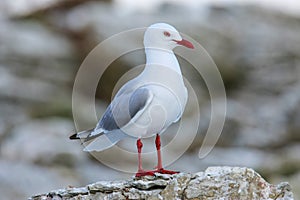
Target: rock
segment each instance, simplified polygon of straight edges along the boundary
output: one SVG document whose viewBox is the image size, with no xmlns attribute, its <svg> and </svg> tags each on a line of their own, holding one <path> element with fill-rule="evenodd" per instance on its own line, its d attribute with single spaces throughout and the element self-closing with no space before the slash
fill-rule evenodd
<svg viewBox="0 0 300 200">
<path fill-rule="evenodd" d="M 5 0 L 0 2 L 0 11 L 7 15 L 11 17 L 21 17 L 32 16 L 36 14 L 43 13 L 56 9 L 62 9 L 62 10 L 73 7 L 77 6 L 78 4 L 82 4 L 83 2 L 87 2 L 90 0 L 51 0 L 53 1 L 43 0 L 38 1 L 32 0 L 21 0 L 17 3 L 18 2 L 7 1 Z M 103 0 L 102 1 L 108 2 L 111 0 Z"/>
<path fill-rule="evenodd" d="M 57 165 L 71 167 L 80 161 L 80 157 L 82 162 L 86 158 L 79 145 L 75 143 L 69 142 L 68 133 L 70 134 L 73 129 L 72 123 L 68 120 L 60 118 L 51 118 L 53 119 L 41 120 L 34 120 L 20 124 L 16 127 L 12 129 L 10 134 L 3 143 L 0 148 L 2 157 L 11 160 L 15 160 L 27 162 L 37 163 L 42 165 L 59 166 Z M 75 155 L 78 158 L 75 162 Z"/>
<path fill-rule="evenodd" d="M 300 195 L 300 184 L 299 186 L 300 180 L 300 172 L 297 173 L 292 175 L 287 178 L 288 177 L 281 177 L 277 178 L 276 182 L 280 182 L 280 180 L 288 181 L 291 184 L 293 192 L 294 192 L 294 197 L 295 199 L 299 199 Z"/>
<path fill-rule="evenodd" d="M 0 97 L 10 99 L 17 99 L 21 101 L 27 102 L 28 101 L 38 103 L 38 102 L 43 103 L 48 102 L 52 100 L 58 96 L 62 96 L 60 88 L 53 83 L 48 82 L 39 80 L 34 78 L 27 78 L 19 77 L 10 72 L 5 67 L 0 67 Z"/>
<path fill-rule="evenodd" d="M 237 199 L 277 199 L 278 195 L 280 195 L 282 191 L 289 191 L 283 196 L 293 198 L 289 193 L 290 188 L 287 183 L 282 183 L 277 186 L 270 185 L 259 175 L 254 171 L 250 169 L 244 168 L 232 167 L 212 167 L 203 172 L 197 173 L 198 178 L 191 181 L 185 191 L 185 194 L 188 199 L 198 198 L 209 199 L 219 199 L 222 197 Z"/>
<path fill-rule="evenodd" d="M 0 23 L 1 24 L 0 35 L 1 36 L 0 41 L 3 46 L 0 50 L 0 58 L 6 58 L 6 60 L 11 60 L 16 57 L 23 60 L 23 62 L 27 60 L 33 59 L 41 61 L 51 61 L 51 59 L 71 58 L 73 50 L 72 45 L 69 40 L 65 36 L 49 30 L 48 28 L 40 23 L 27 21 L 20 21 L 16 22 L 6 21 L 1 20 Z"/>
<path fill-rule="evenodd" d="M 53 200 L 55 199 L 70 199 L 74 200 L 79 199 L 155 199 L 202 199 L 210 200 L 221 199 L 225 200 L 234 199 L 242 199 L 279 200 L 293 200 L 293 194 L 290 185 L 285 182 L 274 185 L 267 182 L 256 172 L 250 168 L 232 167 L 209 167 L 203 172 L 199 172 L 195 174 L 181 173 L 173 175 L 161 175 L 159 174 L 155 177 L 148 177 L 136 178 L 119 181 L 103 181 L 95 183 L 79 188 L 71 188 L 56 190 L 49 193 L 32 196 L 29 200 L 40 200 L 49 198 Z"/>
<path fill-rule="evenodd" d="M 279 172 L 282 174 L 287 175 L 292 175 L 297 173 L 300 169 L 300 154 L 297 152 L 300 152 L 300 144 L 296 143 L 294 144 L 290 144 L 284 148 L 278 153 L 281 157 L 281 160 L 282 162 L 279 169 L 277 169 L 277 172 Z M 279 173 L 275 173 L 277 174 Z"/>
<path fill-rule="evenodd" d="M 1 199 L 23 199 L 27 198 L 37 191 L 41 192 L 45 192 L 51 188 L 53 189 L 57 187 L 65 187 L 71 184 L 76 184 L 80 183 L 71 176 L 66 175 L 66 173 L 58 173 L 54 170 L 47 167 L 40 167 L 36 165 L 20 161 L 6 161 L 1 158 L 0 161 L 0 187 Z"/>
</svg>

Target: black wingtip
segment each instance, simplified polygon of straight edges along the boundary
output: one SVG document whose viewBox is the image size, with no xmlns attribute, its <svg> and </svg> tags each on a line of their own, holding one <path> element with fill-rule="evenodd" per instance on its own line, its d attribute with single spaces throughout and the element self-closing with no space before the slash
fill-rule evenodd
<svg viewBox="0 0 300 200">
<path fill-rule="evenodd" d="M 69 137 L 70 141 L 71 140 L 81 139 L 77 136 L 77 133 L 74 134 Z"/>
</svg>

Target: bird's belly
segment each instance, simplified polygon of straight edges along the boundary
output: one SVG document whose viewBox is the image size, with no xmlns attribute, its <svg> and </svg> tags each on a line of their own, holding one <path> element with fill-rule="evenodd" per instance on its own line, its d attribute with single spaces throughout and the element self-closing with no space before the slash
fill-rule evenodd
<svg viewBox="0 0 300 200">
<path fill-rule="evenodd" d="M 163 132 L 166 128 L 170 126 L 182 113 L 182 111 L 185 105 L 182 105 L 178 96 L 168 89 L 163 88 L 160 86 L 151 86 L 151 90 L 154 96 L 152 101 L 150 104 L 136 121 L 131 124 L 132 125 L 127 126 L 125 132 L 133 136 L 138 137 L 149 137 L 155 134 Z"/>
</svg>

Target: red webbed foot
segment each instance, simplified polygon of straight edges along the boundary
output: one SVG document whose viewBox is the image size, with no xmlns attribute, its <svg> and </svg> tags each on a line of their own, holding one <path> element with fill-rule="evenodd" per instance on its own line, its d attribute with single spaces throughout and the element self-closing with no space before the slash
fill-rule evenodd
<svg viewBox="0 0 300 200">
<path fill-rule="evenodd" d="M 181 172 L 177 171 L 167 170 L 163 168 L 160 168 L 153 171 L 155 173 L 166 174 L 170 174 L 170 175 L 179 173 Z"/>
<path fill-rule="evenodd" d="M 135 177 L 151 176 L 155 176 L 155 172 L 154 171 L 150 171 L 140 170 L 136 173 Z"/>
</svg>

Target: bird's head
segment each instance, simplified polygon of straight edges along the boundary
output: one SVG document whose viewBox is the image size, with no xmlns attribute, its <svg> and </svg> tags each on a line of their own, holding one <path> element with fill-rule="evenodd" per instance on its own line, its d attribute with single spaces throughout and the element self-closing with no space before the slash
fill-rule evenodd
<svg viewBox="0 0 300 200">
<path fill-rule="evenodd" d="M 157 23 L 148 27 L 144 35 L 144 44 L 145 48 L 159 48 L 169 50 L 171 50 L 177 46 L 185 46 L 185 47 L 193 49 L 194 47 L 192 43 L 182 38 L 178 31 L 172 26 L 168 24 L 164 23 Z"/>
</svg>

